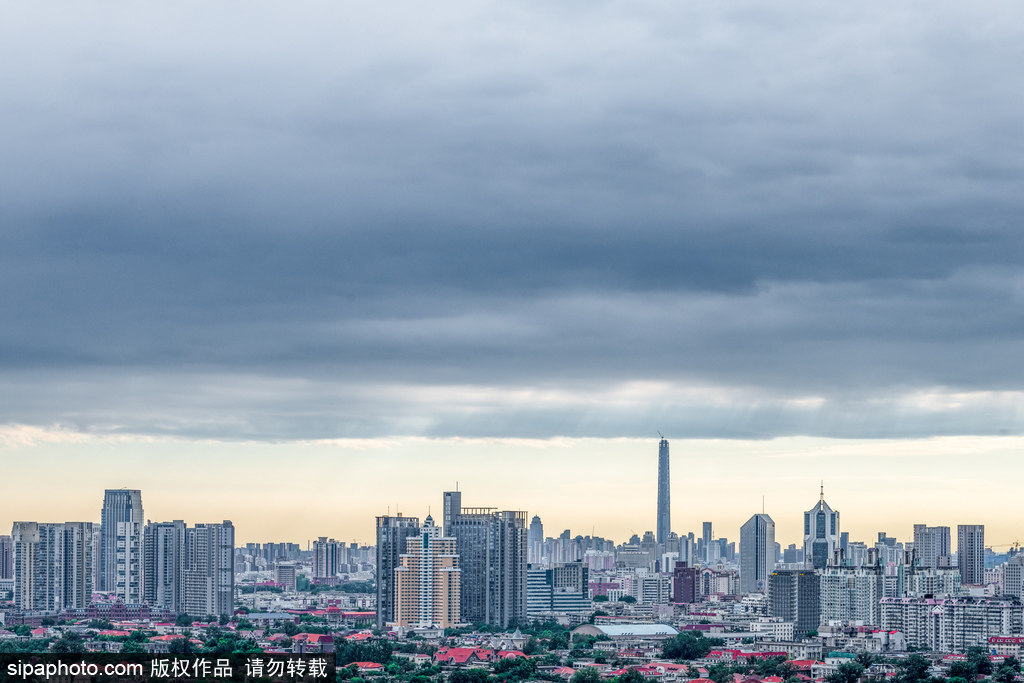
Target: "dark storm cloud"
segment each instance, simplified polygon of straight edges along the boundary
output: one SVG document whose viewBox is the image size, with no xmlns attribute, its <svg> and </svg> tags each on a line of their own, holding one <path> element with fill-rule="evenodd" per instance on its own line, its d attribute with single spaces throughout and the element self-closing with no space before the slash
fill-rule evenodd
<svg viewBox="0 0 1024 683">
<path fill-rule="evenodd" d="M 652 421 L 702 436 L 766 436 L 797 433 L 857 436 L 1019 432 L 1021 423 L 1024 165 L 1021 9 L 1011 3 L 832 7 L 800 2 L 783 5 L 675 3 L 487 4 L 274 7 L 77 8 L 56 19 L 31 6 L 6 7 L 0 27 L 0 200 L 4 204 L 0 234 L 0 422 L 67 424 L 85 430 L 257 438 L 320 438 L 390 434 L 615 436 L 648 433 Z"/>
</svg>

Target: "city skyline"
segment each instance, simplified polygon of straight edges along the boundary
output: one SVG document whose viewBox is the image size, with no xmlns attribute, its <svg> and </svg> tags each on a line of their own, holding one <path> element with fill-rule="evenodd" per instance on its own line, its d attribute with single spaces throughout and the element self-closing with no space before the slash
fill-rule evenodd
<svg viewBox="0 0 1024 683">
<path fill-rule="evenodd" d="M 139 474 L 132 481 L 108 482 L 101 468 L 64 479 L 51 474 L 54 499 L 41 500 L 27 492 L 11 491 L 0 514 L 43 521 L 98 521 L 103 490 L 115 483 L 142 490 L 146 503 L 146 517 L 152 521 L 233 519 L 240 542 L 307 542 L 325 535 L 347 542 L 373 543 L 372 517 L 399 512 L 424 518 L 430 510 L 439 519 L 442 492 L 455 486 L 444 468 L 459 467 L 459 487 L 473 505 L 485 500 L 504 509 L 523 509 L 542 518 L 547 536 L 556 536 L 568 527 L 574 536 L 595 534 L 620 542 L 654 529 L 655 486 L 657 479 L 657 439 L 640 440 L 516 443 L 397 441 L 389 448 L 370 450 L 360 466 L 337 464 L 337 445 L 261 445 L 263 457 L 251 460 L 249 468 L 234 471 L 234 484 L 194 480 L 188 472 Z M 688 454 L 690 468 L 685 473 L 675 467 L 672 531 L 701 533 L 701 523 L 711 520 L 715 536 L 738 540 L 740 525 L 761 508 L 761 496 L 766 496 L 765 511 L 776 521 L 778 542 L 803 546 L 802 514 L 817 502 L 822 478 L 829 504 L 843 511 L 843 528 L 853 540 L 870 541 L 879 530 L 904 541 L 913 540 L 913 524 L 956 527 L 961 524 L 986 524 L 988 545 L 1007 544 L 1018 539 L 1018 531 L 1002 512 L 1005 504 L 984 470 L 978 470 L 976 497 L 964 494 L 972 488 L 971 477 L 957 472 L 964 457 L 984 457 L 995 465 L 1015 466 L 1016 438 L 1005 437 L 1001 452 L 987 438 L 874 443 L 883 453 L 869 456 L 870 443 L 803 440 L 744 442 L 672 440 Z M 293 457 L 298 451 L 313 473 L 337 471 L 366 484 L 339 499 L 331 486 L 295 475 L 295 492 L 281 486 L 279 477 L 269 476 L 286 452 Z M 486 458 L 480 460 L 481 451 L 518 459 L 524 465 L 496 487 Z M 892 473 L 894 460 L 909 464 L 910 470 L 881 477 L 871 474 L 850 475 L 846 462 L 855 453 L 862 467 L 887 466 Z M 408 456 L 421 463 L 400 480 L 373 463 Z M 102 445 L 114 460 L 159 444 Z M 180 441 L 162 445 L 177 452 L 189 450 Z M 729 472 L 730 489 L 723 492 L 720 472 Z M 813 462 L 815 475 L 793 476 Z M 20 461 L 51 469 L 37 458 L 24 458 Z M 916 470 L 925 462 L 932 473 L 925 477 Z M 606 476 L 617 468 L 630 476 Z M 786 466 L 775 477 L 762 474 Z M 394 454 L 400 448 L 412 448 L 412 453 Z M 1012 485 L 1006 483 L 1005 496 L 1013 495 Z M 239 445 L 246 454 L 253 445 Z M 906 505 L 901 519 L 898 504 Z"/>
</svg>

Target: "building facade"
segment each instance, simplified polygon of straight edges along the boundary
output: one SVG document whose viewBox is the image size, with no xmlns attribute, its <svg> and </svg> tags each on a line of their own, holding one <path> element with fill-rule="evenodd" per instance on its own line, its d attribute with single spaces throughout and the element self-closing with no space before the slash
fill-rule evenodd
<svg viewBox="0 0 1024 683">
<path fill-rule="evenodd" d="M 442 529 L 435 526 L 432 518 L 428 515 L 417 536 L 406 536 L 406 552 L 400 556 L 400 564 L 395 569 L 394 625 L 401 627 L 423 627 L 450 628 L 459 623 L 460 611 L 461 572 L 454 538 L 442 536 Z"/>
<path fill-rule="evenodd" d="M 1022 632 L 1022 605 L 1016 601 L 973 598 L 930 599 L 914 598 L 882 598 L 881 603 L 881 625 L 883 629 L 897 630 L 905 634 L 907 645 L 917 648 L 927 648 L 937 652 L 964 653 L 971 647 L 978 646 L 984 648 L 992 636 L 1019 636 Z"/>
<path fill-rule="evenodd" d="M 445 527 L 445 536 L 455 537 L 462 573 L 462 583 L 460 595 L 463 622 L 479 622 L 506 627 L 514 621 L 524 621 L 527 611 L 527 517 L 525 511 L 499 511 L 494 508 L 461 508 L 461 495 L 456 499 L 447 492 L 444 500 L 446 516 L 450 517 L 450 527 Z"/>
<path fill-rule="evenodd" d="M 395 569 L 401 565 L 400 557 L 406 550 L 406 539 L 411 536 L 418 536 L 420 527 L 418 517 L 405 517 L 400 514 L 395 516 L 380 516 L 376 518 L 377 623 L 377 628 L 384 628 L 387 624 L 395 621 L 394 603 L 395 585 Z"/>
<path fill-rule="evenodd" d="M 12 533 L 14 576 L 14 598 L 17 609 L 24 611 L 47 611 L 86 608 L 91 603 L 92 589 L 92 522 L 70 522 L 59 524 L 28 522 L 14 522 Z"/>
<path fill-rule="evenodd" d="M 344 543 L 336 541 L 327 537 L 320 537 L 312 545 L 312 573 L 313 579 L 329 579 L 339 576 L 341 565 L 346 564 L 347 550 Z"/>
<path fill-rule="evenodd" d="M 141 491 L 125 489 L 106 490 L 101 515 L 99 590 L 114 594 L 127 604 L 141 602 L 142 581 L 141 572 L 141 537 L 144 521 Z"/>
<path fill-rule="evenodd" d="M 810 632 L 816 631 L 821 621 L 820 580 L 819 573 L 809 570 L 776 570 L 769 576 L 767 595 L 767 610 L 769 616 L 793 623 L 794 638 L 803 639 Z"/>
<path fill-rule="evenodd" d="M 12 536 L 8 535 L 0 535 L 0 579 L 14 579 L 14 549 Z"/>
<path fill-rule="evenodd" d="M 957 558 L 962 582 L 966 585 L 979 585 L 984 583 L 984 525 L 958 525 L 958 537 Z"/>
<path fill-rule="evenodd" d="M 211 615 L 232 615 L 234 607 L 234 528 L 230 520 L 217 524 L 198 524 L 190 529 L 181 519 L 171 522 L 147 524 L 144 531 L 143 558 L 143 598 L 148 605 L 200 617 Z"/>
<path fill-rule="evenodd" d="M 832 562 L 839 544 L 840 530 L 840 517 L 839 512 L 833 509 L 824 501 L 823 486 L 818 503 L 804 514 L 804 561 L 807 566 L 816 569 L 822 569 Z"/>
<path fill-rule="evenodd" d="M 670 480 L 669 444 L 667 440 L 662 438 L 659 444 L 658 469 L 657 509 L 656 530 L 656 542 L 662 546 L 667 542 L 671 529 L 670 494 L 671 485 Z"/>
<path fill-rule="evenodd" d="M 937 527 L 929 527 L 923 524 L 914 524 L 914 554 L 918 565 L 923 568 L 948 568 L 952 566 L 952 557 L 950 528 L 941 526 Z"/>
<path fill-rule="evenodd" d="M 589 597 L 589 568 L 582 562 L 556 564 L 547 568 L 531 564 L 527 570 L 527 616 L 532 619 L 551 613 L 570 614 L 589 614 L 593 606 Z"/>
<path fill-rule="evenodd" d="M 881 622 L 879 607 L 879 602 L 884 596 L 884 572 L 882 566 L 828 566 L 820 571 L 821 621 L 860 621 L 864 624 L 878 626 Z"/>
<path fill-rule="evenodd" d="M 765 591 L 768 575 L 775 569 L 775 523 L 767 514 L 755 514 L 740 528 L 740 591 L 744 593 Z"/>
</svg>

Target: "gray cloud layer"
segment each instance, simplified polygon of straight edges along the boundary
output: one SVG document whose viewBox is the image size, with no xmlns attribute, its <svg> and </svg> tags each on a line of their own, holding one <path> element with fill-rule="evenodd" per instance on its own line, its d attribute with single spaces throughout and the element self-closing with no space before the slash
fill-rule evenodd
<svg viewBox="0 0 1024 683">
<path fill-rule="evenodd" d="M 141 7 L 68 5 L 60 16 L 26 4 L 0 8 L 0 320 L 0 422 L 59 423 L 90 430 L 255 438 L 319 438 L 391 434 L 633 436 L 661 429 L 694 436 L 764 436 L 799 433 L 857 436 L 1021 432 L 1024 177 L 1024 9 L 1011 2 L 826 5 L 798 1 L 767 8 L 763 3 L 391 3 L 382 8 L 343 4 Z"/>
</svg>

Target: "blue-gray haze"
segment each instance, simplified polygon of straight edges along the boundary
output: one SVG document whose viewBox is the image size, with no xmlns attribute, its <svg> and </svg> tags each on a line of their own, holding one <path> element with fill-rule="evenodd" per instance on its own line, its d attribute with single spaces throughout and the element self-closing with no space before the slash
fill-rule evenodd
<svg viewBox="0 0 1024 683">
<path fill-rule="evenodd" d="M 1013 2 L 527 2 L 4 4 L 0 16 L 0 423 L 59 424 L 86 431 L 277 439 L 403 434 L 489 436 L 700 436 L 997 434 L 1022 432 L 1024 245 L 1024 6 Z"/>
</svg>

